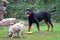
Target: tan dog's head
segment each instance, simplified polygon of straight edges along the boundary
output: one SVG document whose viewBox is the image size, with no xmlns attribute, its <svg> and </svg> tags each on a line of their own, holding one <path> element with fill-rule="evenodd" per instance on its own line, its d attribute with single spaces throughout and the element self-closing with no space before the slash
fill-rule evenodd
<svg viewBox="0 0 60 40">
<path fill-rule="evenodd" d="M 9 32 L 8 33 L 9 37 L 12 37 L 13 33 L 12 31 L 11 33 L 11 29 L 7 31 Z"/>
<path fill-rule="evenodd" d="M 24 21 L 21 21 L 18 23 L 23 24 L 24 24 Z"/>
</svg>

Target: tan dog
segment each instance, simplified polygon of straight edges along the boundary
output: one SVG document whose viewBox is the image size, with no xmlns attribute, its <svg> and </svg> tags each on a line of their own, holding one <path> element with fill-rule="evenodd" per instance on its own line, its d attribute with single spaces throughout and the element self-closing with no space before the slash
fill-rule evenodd
<svg viewBox="0 0 60 40">
<path fill-rule="evenodd" d="M 9 34 L 9 37 L 13 38 L 15 33 L 17 33 L 17 37 L 19 34 L 19 30 L 21 33 L 21 37 L 23 37 L 23 33 L 24 27 L 24 23 L 25 22 L 21 21 L 20 22 L 15 24 L 11 26 L 10 25 L 8 36 Z"/>
</svg>

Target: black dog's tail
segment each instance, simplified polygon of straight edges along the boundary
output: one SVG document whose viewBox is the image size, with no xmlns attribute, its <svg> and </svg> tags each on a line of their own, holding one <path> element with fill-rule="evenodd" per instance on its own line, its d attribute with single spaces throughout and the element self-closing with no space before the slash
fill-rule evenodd
<svg viewBox="0 0 60 40">
<path fill-rule="evenodd" d="M 54 12 L 56 11 L 56 7 L 52 8 L 52 9 L 47 12 L 51 12 L 49 13 Z"/>
</svg>

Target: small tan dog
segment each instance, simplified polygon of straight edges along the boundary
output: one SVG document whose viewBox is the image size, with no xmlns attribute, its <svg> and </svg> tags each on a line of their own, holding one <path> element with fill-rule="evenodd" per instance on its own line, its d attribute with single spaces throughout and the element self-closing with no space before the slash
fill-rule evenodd
<svg viewBox="0 0 60 40">
<path fill-rule="evenodd" d="M 17 37 L 18 36 L 20 31 L 21 33 L 21 37 L 23 37 L 23 33 L 24 27 L 24 21 L 20 21 L 20 22 L 15 24 L 11 26 L 10 25 L 8 36 L 9 34 L 9 37 L 13 38 L 15 33 L 17 33 Z"/>
</svg>

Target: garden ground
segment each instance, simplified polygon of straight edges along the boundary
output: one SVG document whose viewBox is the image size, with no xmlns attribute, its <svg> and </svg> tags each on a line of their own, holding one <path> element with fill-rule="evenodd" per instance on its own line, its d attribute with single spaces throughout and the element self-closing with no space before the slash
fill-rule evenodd
<svg viewBox="0 0 60 40">
<path fill-rule="evenodd" d="M 32 33 L 33 34 L 27 34 L 27 27 L 28 29 L 27 25 L 28 27 L 28 22 L 26 20 L 25 23 L 24 34 L 24 38 L 18 38 L 16 37 L 12 39 L 8 37 L 8 28 L 10 27 L 6 26 L 1 26 L 0 24 L 0 40 L 60 40 L 60 23 L 57 23 L 53 22 L 54 27 L 54 31 L 53 32 L 51 31 L 46 31 L 47 29 L 47 25 L 44 23 L 40 23 L 40 29 L 41 29 L 39 33 L 37 32 L 37 28 L 35 24 L 33 24 L 31 29 Z M 16 35 L 15 34 L 15 36 L 16 36 Z"/>
</svg>

